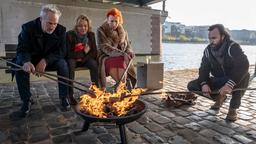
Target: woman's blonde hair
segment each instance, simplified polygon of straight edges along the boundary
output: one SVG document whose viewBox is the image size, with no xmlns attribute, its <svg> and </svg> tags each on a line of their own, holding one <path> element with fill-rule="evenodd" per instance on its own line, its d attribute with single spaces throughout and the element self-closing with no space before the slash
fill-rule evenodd
<svg viewBox="0 0 256 144">
<path fill-rule="evenodd" d="M 91 32 L 92 27 L 91 26 L 91 20 L 85 15 L 82 14 L 80 15 L 76 18 L 75 25 L 73 29 L 75 31 L 77 31 L 77 27 L 78 27 L 80 21 L 83 20 L 87 21 L 88 25 L 88 32 Z"/>
</svg>

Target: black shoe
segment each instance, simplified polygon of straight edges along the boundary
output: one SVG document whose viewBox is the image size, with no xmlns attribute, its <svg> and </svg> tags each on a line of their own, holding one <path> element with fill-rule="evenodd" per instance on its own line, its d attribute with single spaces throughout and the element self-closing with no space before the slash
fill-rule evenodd
<svg viewBox="0 0 256 144">
<path fill-rule="evenodd" d="M 31 105 L 34 103 L 32 99 L 28 100 L 30 101 L 24 101 L 20 110 L 14 112 L 10 114 L 10 118 L 13 120 L 17 120 L 23 118 L 25 118 L 29 113 L 31 109 Z"/>
<path fill-rule="evenodd" d="M 61 102 L 60 103 L 64 111 L 65 110 L 66 111 L 70 109 L 70 105 L 67 99 L 68 98 L 61 98 Z"/>
</svg>

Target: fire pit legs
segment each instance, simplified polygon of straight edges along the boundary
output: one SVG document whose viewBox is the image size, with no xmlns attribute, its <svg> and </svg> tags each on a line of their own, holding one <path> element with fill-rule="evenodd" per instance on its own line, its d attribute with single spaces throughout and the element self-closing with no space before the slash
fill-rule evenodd
<svg viewBox="0 0 256 144">
<path fill-rule="evenodd" d="M 125 126 L 121 124 L 120 123 L 119 128 L 121 140 L 121 144 L 127 144 L 126 134 L 125 130 Z"/>
<path fill-rule="evenodd" d="M 89 129 L 90 123 L 85 121 L 84 122 L 83 126 L 82 131 L 87 131 Z"/>
</svg>

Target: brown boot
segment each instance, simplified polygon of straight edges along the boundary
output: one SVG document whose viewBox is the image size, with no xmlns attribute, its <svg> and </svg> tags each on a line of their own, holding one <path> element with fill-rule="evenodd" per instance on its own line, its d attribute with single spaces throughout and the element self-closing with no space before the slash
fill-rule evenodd
<svg viewBox="0 0 256 144">
<path fill-rule="evenodd" d="M 225 94 L 224 96 L 218 95 L 216 98 L 215 104 L 211 106 L 211 109 L 218 110 L 219 110 L 221 106 L 222 106 L 224 102 L 227 97 Z"/>
<path fill-rule="evenodd" d="M 236 121 L 237 119 L 237 109 L 231 108 L 229 108 L 229 111 L 227 115 L 226 120 L 232 121 Z"/>
<path fill-rule="evenodd" d="M 73 95 L 70 95 L 69 97 L 69 101 L 70 105 L 76 105 L 78 103 L 76 99 L 75 99 Z"/>
</svg>

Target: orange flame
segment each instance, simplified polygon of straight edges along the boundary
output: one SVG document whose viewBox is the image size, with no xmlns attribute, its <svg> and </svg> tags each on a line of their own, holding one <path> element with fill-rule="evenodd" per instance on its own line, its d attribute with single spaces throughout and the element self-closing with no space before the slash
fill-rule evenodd
<svg viewBox="0 0 256 144">
<path fill-rule="evenodd" d="M 92 97 L 88 94 L 85 94 L 80 97 L 80 110 L 83 112 L 97 117 L 104 118 L 116 116 L 123 116 L 135 105 L 133 105 L 138 98 L 139 96 L 144 90 L 140 88 L 133 89 L 130 91 L 125 89 L 125 85 L 124 83 L 120 84 L 120 85 L 115 93 L 110 93 L 105 91 L 98 88 L 94 85 L 92 85 L 89 89 L 95 93 L 96 97 Z"/>
</svg>

